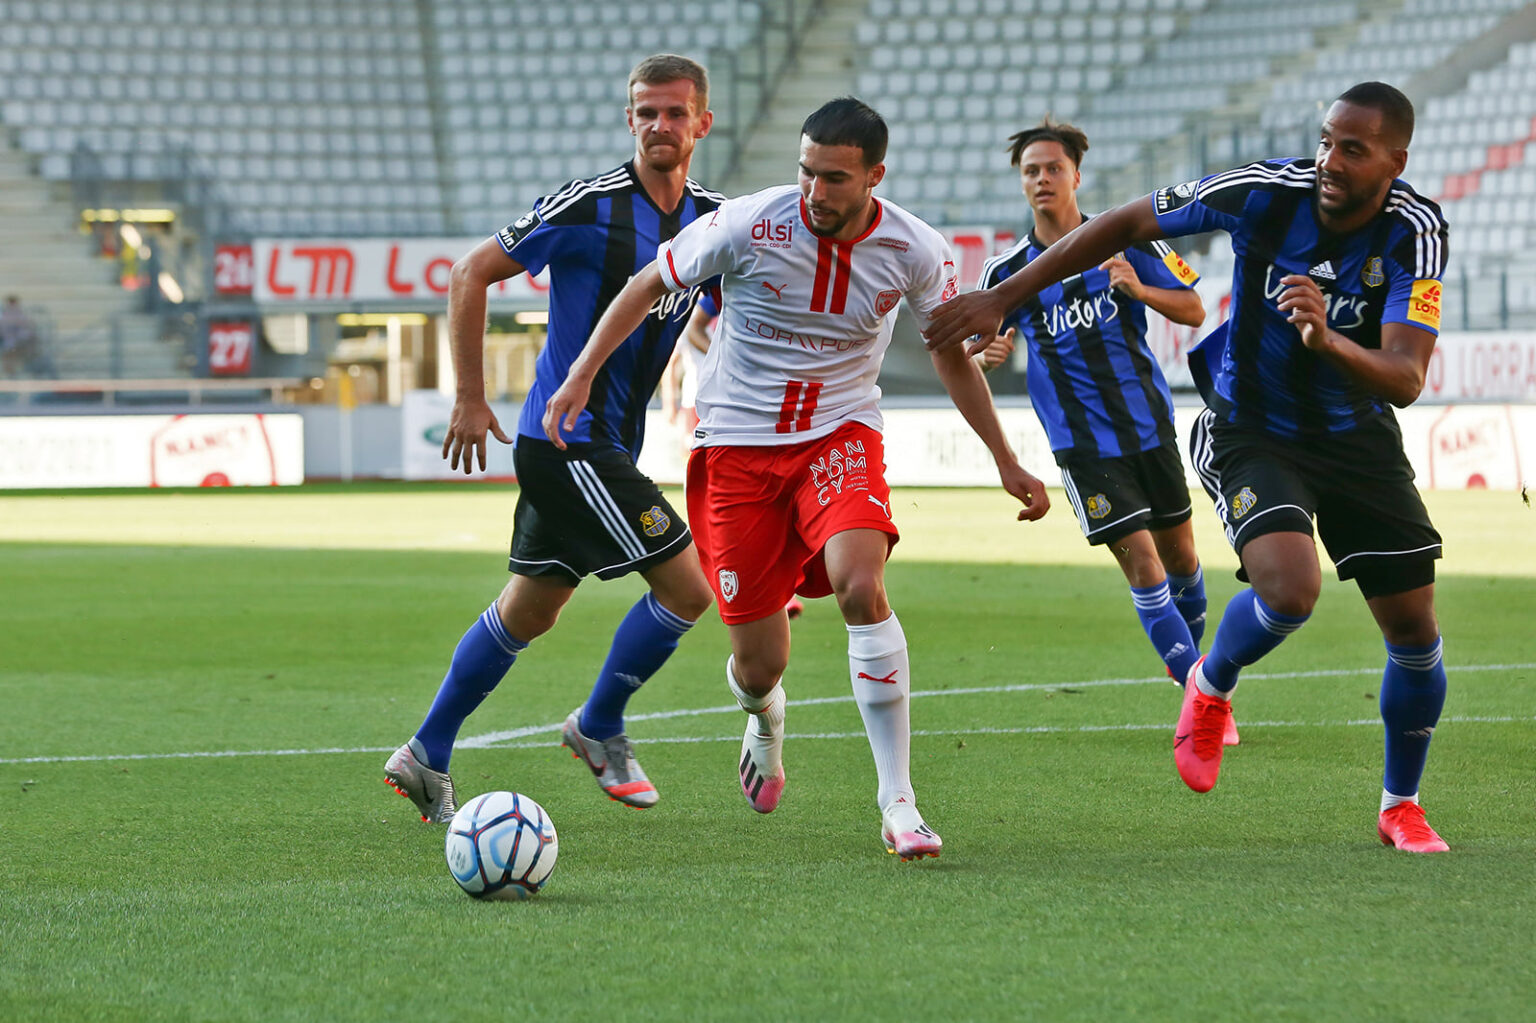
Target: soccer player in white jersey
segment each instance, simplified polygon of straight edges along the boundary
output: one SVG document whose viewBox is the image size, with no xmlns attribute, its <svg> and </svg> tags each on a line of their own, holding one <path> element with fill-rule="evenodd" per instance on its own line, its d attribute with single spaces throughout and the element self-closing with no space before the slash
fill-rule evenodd
<svg viewBox="0 0 1536 1023">
<path fill-rule="evenodd" d="M 791 651 L 786 598 L 834 594 L 849 630 L 849 675 L 875 759 L 884 846 L 904 860 L 939 855 L 942 843 L 917 810 L 909 770 L 909 667 L 906 638 L 885 597 L 884 564 L 898 535 L 890 514 L 876 382 L 900 299 L 905 297 L 921 324 L 958 289 L 952 258 L 941 235 L 906 211 L 871 194 L 883 177 L 888 128 L 878 112 L 846 96 L 823 105 L 802 126 L 798 182 L 732 200 L 659 247 L 657 261 L 634 278 L 614 301 L 546 409 L 544 425 L 550 439 L 585 405 L 591 381 L 604 360 L 658 300 L 720 275 L 724 300 L 721 325 L 704 361 L 697 400 L 700 418 L 688 471 L 689 516 L 705 570 L 732 638 L 726 681 L 749 717 L 739 762 L 742 790 L 752 808 L 765 814 L 777 807 L 785 782 L 782 754 L 786 697 L 780 682 Z M 1042 483 L 1020 466 L 1005 439 L 980 369 L 958 349 L 934 357 L 935 370 L 956 406 L 993 455 L 1004 488 L 1024 504 L 1019 520 L 1038 520 L 1050 506 Z"/>
</svg>

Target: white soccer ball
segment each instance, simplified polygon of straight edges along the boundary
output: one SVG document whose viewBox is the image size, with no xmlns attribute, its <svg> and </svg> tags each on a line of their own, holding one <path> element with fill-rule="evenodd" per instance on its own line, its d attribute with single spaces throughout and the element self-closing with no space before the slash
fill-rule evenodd
<svg viewBox="0 0 1536 1023">
<path fill-rule="evenodd" d="M 472 798 L 459 808 L 447 829 L 445 854 L 450 873 L 468 895 L 481 899 L 515 900 L 528 898 L 543 888 L 554 867 L 559 849 L 556 829 L 544 809 L 528 796 L 506 791 L 494 791 Z"/>
</svg>

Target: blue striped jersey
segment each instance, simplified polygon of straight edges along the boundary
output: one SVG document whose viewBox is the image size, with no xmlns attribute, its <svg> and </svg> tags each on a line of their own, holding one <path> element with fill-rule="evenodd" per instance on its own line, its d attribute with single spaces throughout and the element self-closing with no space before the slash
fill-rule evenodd
<svg viewBox="0 0 1536 1023">
<path fill-rule="evenodd" d="M 1319 223 L 1315 208 L 1317 176 L 1314 160 L 1264 161 L 1155 192 L 1153 198 L 1158 224 L 1170 237 L 1219 229 L 1230 233 L 1235 257 L 1230 318 L 1191 353 L 1191 368 L 1211 408 L 1224 418 L 1289 439 L 1340 433 L 1390 413 L 1386 404 L 1301 343 L 1299 332 L 1276 306 L 1286 275 L 1307 274 L 1319 285 L 1328 303 L 1328 327 L 1367 348 L 1380 348 L 1382 323 L 1403 323 L 1438 335 L 1442 278 L 1447 258 L 1447 226 L 1438 206 L 1400 180 L 1393 181 L 1381 211 L 1362 228 L 1342 235 L 1329 232 Z"/>
<path fill-rule="evenodd" d="M 1003 329 L 1014 325 L 1027 347 L 1026 383 L 1032 404 L 1058 460 L 1067 456 L 1122 457 L 1153 449 L 1175 440 L 1171 402 L 1167 381 L 1146 343 L 1146 306 L 1111 287 L 1108 271 L 1093 269 L 1048 287 L 1004 318 Z M 1129 247 L 1123 254 L 1145 285 L 1167 289 L 1188 288 L 1199 278 L 1171 248 L 1160 241 Z M 1046 250 L 1032 230 L 1021 242 L 985 262 L 978 288 L 996 286 Z"/>
<path fill-rule="evenodd" d="M 550 268 L 548 338 L 535 363 L 535 380 L 520 412 L 518 435 L 543 439 L 542 417 L 547 400 L 562 383 L 608 305 L 630 279 L 655 259 L 658 246 L 697 218 L 713 211 L 724 198 L 689 179 L 678 208 L 663 212 L 651 200 L 629 162 L 595 178 L 574 181 L 537 201 L 532 210 L 496 235 L 503 249 L 532 275 Z M 644 437 L 645 410 L 703 286 L 664 296 L 642 323 L 607 360 L 595 377 L 588 402 L 573 430 L 563 433 L 566 442 L 611 444 L 637 459 Z"/>
</svg>

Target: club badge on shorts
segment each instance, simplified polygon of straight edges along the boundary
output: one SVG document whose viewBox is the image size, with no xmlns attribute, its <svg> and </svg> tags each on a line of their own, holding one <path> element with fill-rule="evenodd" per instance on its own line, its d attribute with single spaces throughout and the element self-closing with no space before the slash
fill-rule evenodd
<svg viewBox="0 0 1536 1023">
<path fill-rule="evenodd" d="M 732 601 L 739 591 L 738 577 L 735 571 L 721 569 L 718 576 L 722 598 L 728 603 Z"/>
<path fill-rule="evenodd" d="M 1088 498 L 1085 504 L 1085 509 L 1088 516 L 1093 519 L 1101 519 L 1108 515 L 1111 509 L 1111 503 L 1105 494 L 1099 493 Z"/>
<path fill-rule="evenodd" d="M 671 523 L 670 517 L 658 506 L 654 506 L 650 509 L 642 513 L 639 517 L 643 530 L 647 536 L 655 537 L 665 534 L 670 527 Z"/>
</svg>

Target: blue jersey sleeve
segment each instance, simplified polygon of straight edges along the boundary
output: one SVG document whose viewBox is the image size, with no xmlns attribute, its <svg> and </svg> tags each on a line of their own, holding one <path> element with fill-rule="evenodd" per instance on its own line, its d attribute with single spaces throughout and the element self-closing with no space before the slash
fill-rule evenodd
<svg viewBox="0 0 1536 1023">
<path fill-rule="evenodd" d="M 1400 204 L 1400 236 L 1390 250 L 1382 268 L 1387 276 L 1388 290 L 1381 321 L 1402 323 L 1439 335 L 1442 301 L 1441 281 L 1448 256 L 1448 228 L 1437 206 L 1414 195 L 1406 199 L 1392 198 Z"/>
<path fill-rule="evenodd" d="M 562 240 L 567 233 L 559 230 L 544 219 L 542 209 L 549 196 L 535 204 L 534 208 L 507 227 L 497 232 L 496 237 L 503 249 L 510 257 L 523 266 L 531 277 L 559 258 Z"/>
<path fill-rule="evenodd" d="M 1262 162 L 1157 190 L 1152 197 L 1158 225 L 1169 238 L 1218 230 L 1234 233 L 1241 224 L 1248 194 L 1279 173 L 1280 163 Z"/>
</svg>

